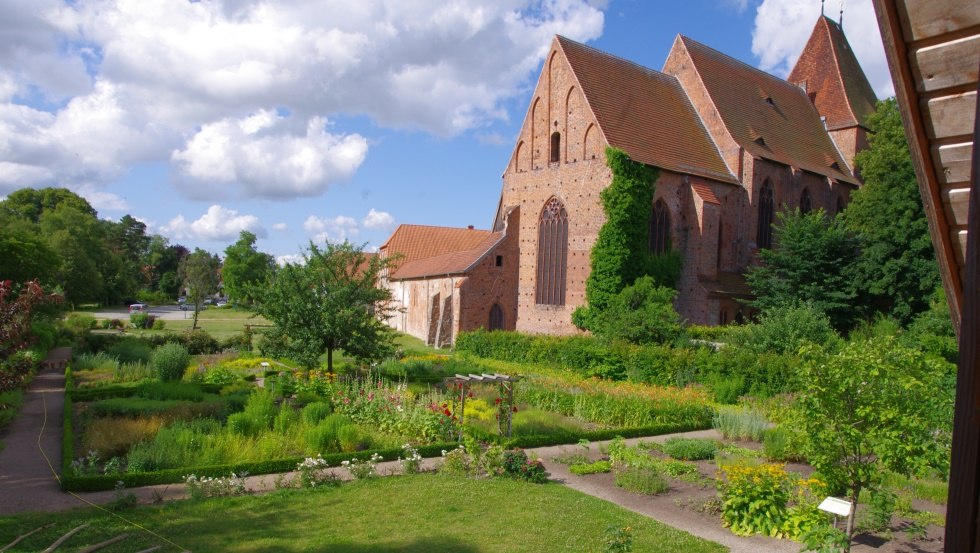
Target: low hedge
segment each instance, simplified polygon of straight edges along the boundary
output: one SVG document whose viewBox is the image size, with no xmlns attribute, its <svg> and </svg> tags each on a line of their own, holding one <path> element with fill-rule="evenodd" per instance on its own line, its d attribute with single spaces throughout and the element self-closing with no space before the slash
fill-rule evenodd
<svg viewBox="0 0 980 553">
<path fill-rule="evenodd" d="M 489 433 L 477 428 L 467 427 L 467 433 L 481 441 L 498 444 L 506 448 L 532 448 L 558 445 L 575 444 L 583 440 L 592 441 L 601 441 L 613 439 L 617 437 L 628 438 L 634 438 L 645 437 L 707 429 L 711 425 L 681 424 L 659 424 L 644 427 L 604 429 L 576 432 L 558 432 L 550 434 L 507 437 Z"/>
<path fill-rule="evenodd" d="M 70 474 L 70 459 L 63 469 L 63 475 L 61 481 L 62 489 L 66 491 L 83 492 L 112 490 L 120 480 L 127 488 L 163 484 L 182 483 L 187 475 L 207 476 L 216 477 L 227 476 L 233 472 L 239 474 L 246 472 L 250 475 L 256 475 L 287 472 L 296 470 L 297 464 L 303 461 L 304 457 L 291 458 L 253 462 L 159 470 L 154 472 L 117 474 L 92 476 L 75 476 Z M 329 466 L 340 466 L 342 461 L 354 459 L 366 460 L 376 453 L 386 461 L 393 461 L 404 455 L 404 450 L 400 449 L 370 450 L 347 453 L 333 453 L 321 455 Z M 415 447 L 422 457 L 440 457 L 443 451 L 455 448 L 457 443 L 443 443 Z M 65 451 L 70 453 L 70 444 Z"/>
<path fill-rule="evenodd" d="M 126 383 L 124 384 L 111 384 L 102 386 L 87 388 L 77 388 L 70 390 L 66 387 L 66 395 L 71 395 L 74 401 L 79 402 L 88 402 L 114 398 L 123 398 L 137 396 L 144 390 L 145 383 Z M 221 385 L 216 384 L 200 383 L 194 385 L 207 394 L 216 394 L 220 393 Z"/>
</svg>

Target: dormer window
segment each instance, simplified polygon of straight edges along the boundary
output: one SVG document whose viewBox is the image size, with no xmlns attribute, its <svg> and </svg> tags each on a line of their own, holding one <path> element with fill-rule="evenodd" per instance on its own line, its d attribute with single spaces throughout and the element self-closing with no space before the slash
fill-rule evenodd
<svg viewBox="0 0 980 553">
<path fill-rule="evenodd" d="M 768 96 L 765 98 L 765 102 L 769 105 L 773 107 L 775 107 L 775 106 L 774 102 L 771 96 Z"/>
</svg>

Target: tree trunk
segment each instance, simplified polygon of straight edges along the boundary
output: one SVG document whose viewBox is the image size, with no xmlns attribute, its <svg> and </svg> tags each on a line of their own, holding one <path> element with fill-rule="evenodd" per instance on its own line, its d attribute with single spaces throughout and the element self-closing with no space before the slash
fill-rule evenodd
<svg viewBox="0 0 980 553">
<path fill-rule="evenodd" d="M 333 375 L 333 348 L 329 347 L 327 349 L 327 364 L 328 374 Z"/>
<path fill-rule="evenodd" d="M 846 526 L 847 544 L 844 551 L 845 553 L 849 553 L 851 548 L 851 544 L 853 537 L 858 500 L 861 489 L 861 486 L 857 486 L 852 491 L 850 499 L 852 505 L 850 514 L 848 517 Z"/>
<path fill-rule="evenodd" d="M 195 306 L 192 327 L 192 331 L 196 330 L 197 329 L 198 317 L 200 308 L 200 304 L 196 302 L 195 301 Z"/>
</svg>

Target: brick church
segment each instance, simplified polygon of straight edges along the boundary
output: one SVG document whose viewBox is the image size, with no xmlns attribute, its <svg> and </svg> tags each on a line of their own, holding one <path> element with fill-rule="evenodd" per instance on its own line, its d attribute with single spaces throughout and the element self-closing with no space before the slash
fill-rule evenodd
<svg viewBox="0 0 980 553">
<path fill-rule="evenodd" d="M 756 260 L 757 249 L 771 247 L 775 212 L 786 209 L 841 211 L 860 182 L 853 165 L 855 154 L 867 145 L 864 119 L 874 110 L 876 98 L 838 23 L 821 16 L 787 80 L 770 75 L 684 36 L 677 36 L 661 72 L 650 69 L 560 36 L 554 37 L 503 179 L 502 191 L 490 231 L 402 224 L 380 249 L 380 256 L 398 256 L 399 261 L 384 278 L 400 311 L 389 323 L 397 329 L 439 346 L 450 346 L 459 332 L 480 328 L 517 330 L 532 333 L 569 334 L 578 332 L 571 321 L 572 311 L 585 302 L 585 283 L 590 271 L 590 253 L 605 218 L 598 195 L 613 180 L 604 156 L 607 145 L 625 151 L 631 159 L 658 168 L 647 246 L 655 253 L 677 250 L 683 259 L 676 308 L 691 324 L 724 325 L 749 315 L 751 294 L 742 275 Z"/>
</svg>

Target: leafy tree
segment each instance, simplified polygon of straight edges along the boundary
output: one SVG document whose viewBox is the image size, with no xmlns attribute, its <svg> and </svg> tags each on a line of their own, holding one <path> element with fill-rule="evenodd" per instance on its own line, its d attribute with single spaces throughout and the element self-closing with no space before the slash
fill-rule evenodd
<svg viewBox="0 0 980 553">
<path fill-rule="evenodd" d="M 111 261 L 106 245 L 105 230 L 97 218 L 90 213 L 78 209 L 69 204 L 61 204 L 53 209 L 42 211 L 40 218 L 40 227 L 52 248 L 59 253 L 62 262 L 56 273 L 56 280 L 64 292 L 66 300 L 73 304 L 86 301 L 105 301 L 115 299 L 106 295 L 106 282 L 103 270 Z"/>
<path fill-rule="evenodd" d="M 643 276 L 652 276 L 655 284 L 662 286 L 673 286 L 679 276 L 680 257 L 671 253 L 661 256 L 650 254 L 648 246 L 648 235 L 654 189 L 653 184 L 659 174 L 656 168 L 631 160 L 625 152 L 614 148 L 606 148 L 607 163 L 613 173 L 613 181 L 599 194 L 606 217 L 591 253 L 591 271 L 586 283 L 587 306 L 580 307 L 573 313 L 573 323 L 580 328 L 593 330 L 593 319 L 608 307 L 614 296 Z"/>
<path fill-rule="evenodd" d="M 773 229 L 776 246 L 772 249 L 760 249 L 759 254 L 762 264 L 751 268 L 746 277 L 756 297 L 752 304 L 764 310 L 806 303 L 827 315 L 836 329 L 845 330 L 851 327 L 861 314 L 855 307 L 856 292 L 853 283 L 854 267 L 859 254 L 858 241 L 838 219 L 829 219 L 822 210 L 806 213 L 797 210 L 779 214 Z"/>
<path fill-rule="evenodd" d="M 632 284 L 610 298 L 606 308 L 593 314 L 591 328 L 598 337 L 609 339 L 620 339 L 637 344 L 670 342 L 680 334 L 682 328 L 681 318 L 672 305 L 677 293 L 674 289 L 657 285 L 652 277 L 645 276 L 639 278 Z"/>
<path fill-rule="evenodd" d="M 113 257 L 112 270 L 112 275 L 104 274 L 105 278 L 113 282 L 114 296 L 125 297 L 131 297 L 139 290 L 149 284 L 149 274 L 145 271 L 151 237 L 146 234 L 146 225 L 140 221 L 127 214 L 117 222 L 103 221 L 106 230 L 107 240 L 107 246 Z"/>
<path fill-rule="evenodd" d="M 808 344 L 831 347 L 839 338 L 826 314 L 810 305 L 805 304 L 782 305 L 769 308 L 763 312 L 758 322 L 744 325 L 732 325 L 726 332 L 726 341 L 729 345 L 740 348 L 759 354 L 771 353 L 784 354 L 795 354 L 803 345 Z"/>
<path fill-rule="evenodd" d="M 260 252 L 255 249 L 256 237 L 252 232 L 242 230 L 238 241 L 226 249 L 222 270 L 222 278 L 225 292 L 231 299 L 251 303 L 254 299 L 253 295 L 256 287 L 265 283 L 272 273 L 275 267 L 275 261 L 271 255 Z"/>
<path fill-rule="evenodd" d="M 939 282 L 939 273 L 928 231 L 928 226 L 897 104 L 894 98 L 878 102 L 877 111 L 869 117 L 867 122 L 873 132 L 869 136 L 869 148 L 856 156 L 855 163 L 865 183 L 852 194 L 852 200 L 843 214 L 847 227 L 861 237 L 863 250 L 856 268 L 856 280 L 864 292 L 874 298 L 875 307 L 906 324 L 918 313 L 927 309 L 930 295 Z"/>
<path fill-rule="evenodd" d="M 148 246 L 147 265 L 150 275 L 150 288 L 161 292 L 174 299 L 180 291 L 181 283 L 179 276 L 179 267 L 182 259 L 191 253 L 187 248 L 178 244 L 172 246 L 166 238 L 158 235 L 152 235 Z"/>
<path fill-rule="evenodd" d="M 41 234 L 37 225 L 24 220 L 0 221 L 0 280 L 10 280 L 14 282 L 24 282 L 36 279 L 44 285 L 54 284 L 54 274 L 60 264 L 59 256 L 50 246 Z"/>
<path fill-rule="evenodd" d="M 296 359 L 309 368 L 317 366 L 321 355 L 326 352 L 328 372 L 333 372 L 333 352 L 339 349 L 360 360 L 373 361 L 382 359 L 393 351 L 393 332 L 382 320 L 391 316 L 389 289 L 378 286 L 378 276 L 387 264 L 386 260 L 363 253 L 361 249 L 346 242 L 340 245 L 328 244 L 324 250 L 311 243 L 304 256 L 305 264 L 289 264 L 277 271 L 266 290 L 258 297 L 257 311 L 273 322 L 289 340 L 289 345 Z"/>
<path fill-rule="evenodd" d="M 39 190 L 27 188 L 12 192 L 0 205 L 4 209 L 28 220 L 35 223 L 39 223 L 43 212 L 52 211 L 62 206 L 70 207 L 93 218 L 97 217 L 97 212 L 85 199 L 65 188 L 46 188 Z"/>
<path fill-rule="evenodd" d="M 194 252 L 185 257 L 180 264 L 180 274 L 183 285 L 188 291 L 188 297 L 194 308 L 192 330 L 196 330 L 199 314 L 204 304 L 204 300 L 210 295 L 216 292 L 219 283 L 220 261 L 217 256 L 197 247 Z"/>
<path fill-rule="evenodd" d="M 943 471 L 948 470 L 948 460 L 943 453 L 950 445 L 952 395 L 942 384 L 949 369 L 946 363 L 901 346 L 891 337 L 851 342 L 834 355 L 818 347 L 804 349 L 802 379 L 805 384 L 794 411 L 794 423 L 805 435 L 804 453 L 809 461 L 833 489 L 846 490 L 855 510 L 860 492 L 880 485 L 883 470 L 887 469 L 903 475 L 920 474 L 931 468 Z M 847 523 L 847 535 L 853 537 L 853 512 Z"/>
</svg>

